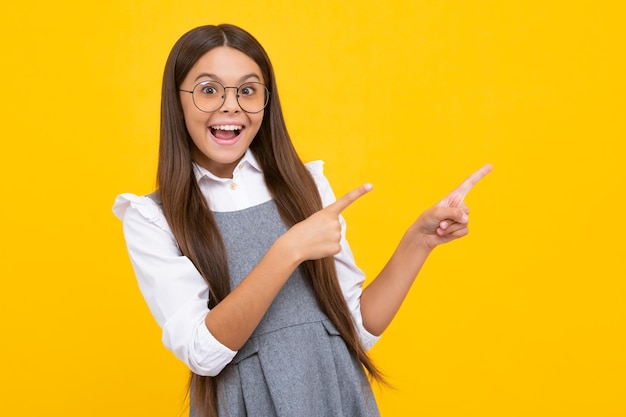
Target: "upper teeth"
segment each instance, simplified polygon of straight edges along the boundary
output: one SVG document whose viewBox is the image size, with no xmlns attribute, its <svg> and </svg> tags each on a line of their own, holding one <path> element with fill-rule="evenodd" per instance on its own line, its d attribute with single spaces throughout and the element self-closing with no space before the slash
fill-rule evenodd
<svg viewBox="0 0 626 417">
<path fill-rule="evenodd" d="M 240 130 L 241 128 L 241 126 L 237 125 L 220 125 L 218 126 L 213 126 L 214 129 L 219 130 L 229 130 L 231 131 L 236 130 Z"/>
</svg>

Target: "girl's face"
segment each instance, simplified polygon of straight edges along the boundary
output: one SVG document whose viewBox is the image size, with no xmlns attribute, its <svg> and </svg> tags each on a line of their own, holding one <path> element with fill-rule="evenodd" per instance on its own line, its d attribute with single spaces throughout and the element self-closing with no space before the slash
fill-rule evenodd
<svg viewBox="0 0 626 417">
<path fill-rule="evenodd" d="M 263 119 L 264 110 L 257 113 L 248 113 L 242 110 L 237 101 L 235 88 L 225 88 L 226 98 L 222 106 L 216 110 L 209 113 L 199 110 L 194 103 L 192 94 L 185 92 L 179 92 L 186 126 L 195 146 L 192 150 L 192 159 L 218 177 L 231 178 L 235 168 L 249 147 L 260 127 Z M 217 47 L 204 54 L 194 65 L 181 85 L 180 90 L 192 91 L 197 84 L 204 81 L 216 81 L 226 87 L 236 87 L 248 82 L 264 82 L 259 66 L 249 57 L 238 50 L 227 47 Z"/>
</svg>

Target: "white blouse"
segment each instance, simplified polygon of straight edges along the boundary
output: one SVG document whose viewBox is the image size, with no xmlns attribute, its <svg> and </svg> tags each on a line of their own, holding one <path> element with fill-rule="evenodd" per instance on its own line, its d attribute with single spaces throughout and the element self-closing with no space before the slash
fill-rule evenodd
<svg viewBox="0 0 626 417">
<path fill-rule="evenodd" d="M 197 375 L 216 376 L 237 354 L 218 341 L 205 326 L 205 318 L 209 310 L 207 304 L 209 293 L 207 284 L 189 259 L 182 255 L 159 205 L 148 197 L 126 193 L 118 196 L 113 207 L 114 214 L 123 221 L 123 229 L 131 261 L 142 293 L 151 312 L 163 331 L 162 342 Z M 265 184 L 263 174 L 255 157 L 248 151 L 234 172 L 232 179 L 219 178 L 197 164 L 193 168 L 202 193 L 206 198 L 212 211 L 223 212 L 240 210 L 267 202 L 272 198 Z M 366 349 L 371 348 L 378 339 L 363 328 L 360 307 L 360 298 L 365 275 L 355 264 L 354 258 L 345 236 L 345 220 L 340 218 L 342 226 L 341 252 L 334 257 L 340 285 L 357 327 L 361 342 Z M 324 207 L 336 200 L 328 181 L 323 174 L 323 161 L 317 161 L 306 164 L 317 185 Z"/>
</svg>

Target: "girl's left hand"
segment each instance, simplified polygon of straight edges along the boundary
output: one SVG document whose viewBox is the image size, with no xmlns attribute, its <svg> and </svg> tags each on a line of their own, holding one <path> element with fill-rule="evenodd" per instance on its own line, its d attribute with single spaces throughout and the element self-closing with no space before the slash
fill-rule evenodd
<svg viewBox="0 0 626 417">
<path fill-rule="evenodd" d="M 437 245 L 451 241 L 464 236 L 469 232 L 468 225 L 468 221 L 469 209 L 464 202 L 464 198 L 477 183 L 493 169 L 489 163 L 471 175 L 459 186 L 433 207 L 425 211 L 416 221 L 407 232 L 415 239 L 417 244 L 425 245 L 428 250 L 434 249 Z"/>
</svg>

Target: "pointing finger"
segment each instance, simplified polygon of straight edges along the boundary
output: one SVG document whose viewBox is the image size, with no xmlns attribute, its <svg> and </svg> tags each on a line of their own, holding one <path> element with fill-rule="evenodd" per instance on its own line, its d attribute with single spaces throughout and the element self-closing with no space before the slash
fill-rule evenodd
<svg viewBox="0 0 626 417">
<path fill-rule="evenodd" d="M 365 184 L 347 193 L 333 203 L 327 206 L 324 210 L 332 211 L 338 215 L 349 206 L 359 198 L 370 191 L 373 188 L 371 184 Z"/>
<path fill-rule="evenodd" d="M 476 184 L 492 170 L 492 164 L 487 164 L 472 174 L 447 196 L 441 203 L 448 203 L 445 205 L 456 206 L 461 204 L 466 196 Z"/>
</svg>

